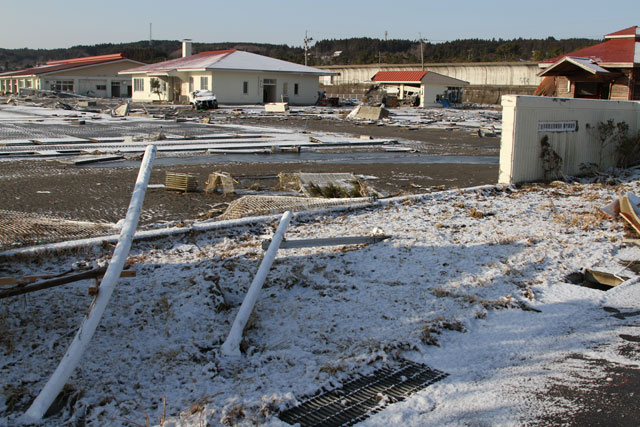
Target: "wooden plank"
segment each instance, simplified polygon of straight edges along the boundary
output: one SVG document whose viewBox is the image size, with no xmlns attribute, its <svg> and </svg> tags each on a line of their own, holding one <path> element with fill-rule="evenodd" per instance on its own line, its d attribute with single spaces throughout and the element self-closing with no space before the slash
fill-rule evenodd
<svg viewBox="0 0 640 427">
<path fill-rule="evenodd" d="M 640 246 L 640 239 L 626 238 L 625 238 L 621 241 L 624 243 L 629 243 L 634 244 Z"/>
<path fill-rule="evenodd" d="M 87 279 L 92 278 L 102 279 L 106 270 L 106 266 L 97 269 L 89 270 L 70 275 L 66 272 L 62 275 L 53 275 L 27 276 L 19 278 L 8 277 L 4 278 L 0 278 L 0 285 L 6 286 L 13 285 L 17 288 L 11 288 L 4 291 L 0 291 L 0 299 L 21 294 L 32 292 L 39 290 Z M 136 277 L 136 270 L 122 270 L 120 277 Z M 44 279 L 46 281 L 30 286 L 18 286 L 25 285 Z"/>
</svg>

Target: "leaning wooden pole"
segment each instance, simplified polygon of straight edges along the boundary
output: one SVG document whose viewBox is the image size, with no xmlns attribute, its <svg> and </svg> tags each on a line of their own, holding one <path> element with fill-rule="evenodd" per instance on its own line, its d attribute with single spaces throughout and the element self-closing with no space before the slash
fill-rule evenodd
<svg viewBox="0 0 640 427">
<path fill-rule="evenodd" d="M 231 329 L 227 338 L 221 347 L 221 354 L 227 356 L 240 356 L 240 345 L 244 329 L 250 316 L 264 282 L 274 260 L 292 216 L 291 212 L 287 211 L 283 215 L 269 247 L 265 254 L 258 271 L 237 314 Z"/>
<path fill-rule="evenodd" d="M 57 396 L 78 364 L 99 323 L 119 278 L 128 256 L 137 225 L 157 148 L 153 145 L 149 145 L 145 152 L 126 216 L 125 223 L 121 231 L 118 243 L 104 277 L 100 285 L 98 294 L 90 306 L 88 312 L 83 320 L 79 329 L 67 351 L 51 377 L 25 414 L 26 419 L 36 421 L 41 419 Z"/>
</svg>

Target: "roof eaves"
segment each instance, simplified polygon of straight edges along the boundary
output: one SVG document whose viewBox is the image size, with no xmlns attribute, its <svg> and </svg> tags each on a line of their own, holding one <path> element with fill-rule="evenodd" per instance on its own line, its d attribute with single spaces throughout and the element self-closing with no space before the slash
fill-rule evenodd
<svg viewBox="0 0 640 427">
<path fill-rule="evenodd" d="M 79 64 L 76 66 L 71 66 L 66 68 L 54 70 L 47 72 L 42 73 L 38 73 L 38 75 L 46 75 L 72 70 L 84 69 L 107 64 L 112 64 L 120 62 L 129 61 L 139 63 L 141 62 L 125 58 L 115 60 L 109 60 L 101 62 L 96 62 L 88 64 Z M 64 65 L 63 63 L 59 65 Z"/>
<path fill-rule="evenodd" d="M 635 63 L 631 62 L 621 62 L 617 63 L 611 62 L 599 62 L 598 65 L 605 68 L 633 68 Z"/>
<path fill-rule="evenodd" d="M 122 75 L 129 74 L 146 74 L 149 72 L 145 71 L 134 71 L 122 70 L 124 71 L 119 71 L 118 74 L 124 74 Z"/>
<path fill-rule="evenodd" d="M 583 63 L 590 60 L 589 58 L 584 58 L 567 56 L 540 71 L 537 76 L 543 77 L 547 75 L 552 75 L 551 72 L 558 67 L 566 63 L 570 63 L 579 68 L 594 75 L 604 76 L 616 74 L 616 73 L 605 69 L 604 66 L 596 61 L 591 60 L 590 64 Z"/>
<path fill-rule="evenodd" d="M 232 68 L 213 67 L 211 68 L 207 68 L 207 70 L 212 71 L 220 71 L 243 72 L 251 72 L 274 73 L 292 74 L 305 75 L 328 76 L 336 75 L 340 75 L 340 73 L 324 71 L 320 69 L 318 72 L 302 71 L 275 70 L 261 69 Z"/>
<path fill-rule="evenodd" d="M 213 69 L 205 67 L 201 67 L 199 68 L 178 68 L 174 70 L 177 72 L 199 72 L 210 71 Z"/>
<path fill-rule="evenodd" d="M 612 33 L 605 35 L 605 39 L 613 39 L 636 38 L 640 38 L 640 26 L 634 26 Z"/>
</svg>

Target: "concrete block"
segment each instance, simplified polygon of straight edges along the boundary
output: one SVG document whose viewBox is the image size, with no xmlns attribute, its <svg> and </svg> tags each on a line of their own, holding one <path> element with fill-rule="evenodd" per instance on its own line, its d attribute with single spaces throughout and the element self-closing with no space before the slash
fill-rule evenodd
<svg viewBox="0 0 640 427">
<path fill-rule="evenodd" d="M 354 118 L 368 120 L 380 120 L 389 116 L 389 111 L 383 107 L 361 106 L 354 107 L 354 110 L 347 116 L 350 118 Z"/>
<path fill-rule="evenodd" d="M 269 103 L 265 104 L 265 112 L 281 113 L 285 113 L 289 112 L 289 107 L 288 103 L 282 102 L 278 102 L 274 103 Z"/>
</svg>

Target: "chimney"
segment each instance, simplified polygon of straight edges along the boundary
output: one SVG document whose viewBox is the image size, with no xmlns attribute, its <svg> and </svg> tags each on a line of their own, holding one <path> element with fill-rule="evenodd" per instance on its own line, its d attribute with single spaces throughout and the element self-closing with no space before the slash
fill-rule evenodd
<svg viewBox="0 0 640 427">
<path fill-rule="evenodd" d="M 192 55 L 192 40 L 190 39 L 184 39 L 182 42 L 182 57 L 187 57 Z"/>
</svg>

